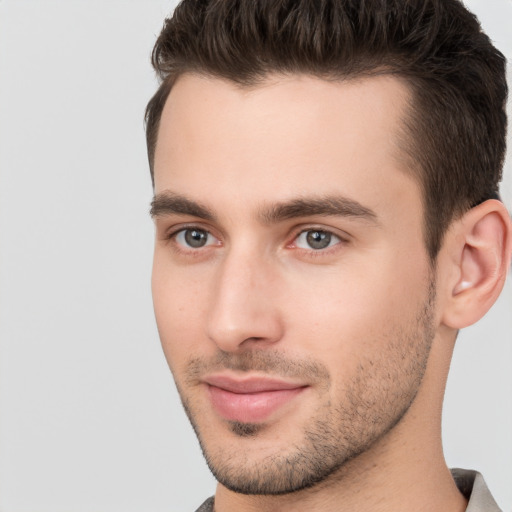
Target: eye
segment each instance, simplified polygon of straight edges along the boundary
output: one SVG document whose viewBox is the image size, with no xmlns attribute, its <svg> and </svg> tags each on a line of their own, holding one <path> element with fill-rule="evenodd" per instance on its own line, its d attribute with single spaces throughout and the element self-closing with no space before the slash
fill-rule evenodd
<svg viewBox="0 0 512 512">
<path fill-rule="evenodd" d="M 327 231 L 316 229 L 311 229 L 302 232 L 298 235 L 295 241 L 295 246 L 301 249 L 305 249 L 322 250 L 342 242 L 340 238 L 332 233 Z"/>
<path fill-rule="evenodd" d="M 197 249 L 217 243 L 217 239 L 207 231 L 202 229 L 194 228 L 186 228 L 188 229 L 183 229 L 174 234 L 174 238 L 178 244 L 186 248 Z"/>
</svg>

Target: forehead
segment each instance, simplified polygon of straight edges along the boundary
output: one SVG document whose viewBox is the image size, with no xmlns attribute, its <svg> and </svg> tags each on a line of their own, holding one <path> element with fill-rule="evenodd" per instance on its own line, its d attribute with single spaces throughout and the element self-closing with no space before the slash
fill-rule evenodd
<svg viewBox="0 0 512 512">
<path fill-rule="evenodd" d="M 308 76 L 270 76 L 265 82 L 252 87 L 242 87 L 222 79 L 186 74 L 181 77 L 174 86 L 163 110 L 155 155 L 155 193 L 169 189 L 208 203 L 214 193 L 234 203 L 233 192 L 244 205 L 252 200 L 281 201 L 304 194 L 330 195 L 334 192 L 376 203 L 402 196 L 404 188 L 411 188 L 411 179 L 400 147 L 402 126 L 410 96 L 407 86 L 399 79 L 385 75 L 344 81 L 329 81 Z"/>
</svg>

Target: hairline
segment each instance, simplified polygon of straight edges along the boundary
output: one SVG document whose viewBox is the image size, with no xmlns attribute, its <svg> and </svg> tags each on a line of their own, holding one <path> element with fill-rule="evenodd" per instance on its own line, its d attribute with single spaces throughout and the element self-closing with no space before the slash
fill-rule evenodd
<svg viewBox="0 0 512 512">
<path fill-rule="evenodd" d="M 220 80 L 233 85 L 242 90 L 248 90 L 255 89 L 264 85 L 273 77 L 280 78 L 300 77 L 301 76 L 315 78 L 329 82 L 354 82 L 378 76 L 392 76 L 405 85 L 411 96 L 407 104 L 407 110 L 410 115 L 415 110 L 414 101 L 415 103 L 414 78 L 387 65 L 381 65 L 354 72 L 342 72 L 316 73 L 312 71 L 282 71 L 269 69 L 249 79 L 239 80 L 204 69 L 194 68 L 187 68 L 168 76 L 162 80 L 155 96 L 164 93 L 163 102 L 159 110 L 158 117 L 152 125 L 151 130 L 147 137 L 148 155 L 151 176 L 154 188 L 154 165 L 156 149 L 162 115 L 173 88 L 182 77 L 190 75 L 208 79 Z M 151 101 L 146 108 L 145 123 L 147 128 L 150 121 L 148 117 Z M 404 142 L 407 137 L 404 132 L 401 138 Z M 413 156 L 406 151 L 407 156 Z M 401 151 L 406 149 L 400 146 Z"/>
</svg>

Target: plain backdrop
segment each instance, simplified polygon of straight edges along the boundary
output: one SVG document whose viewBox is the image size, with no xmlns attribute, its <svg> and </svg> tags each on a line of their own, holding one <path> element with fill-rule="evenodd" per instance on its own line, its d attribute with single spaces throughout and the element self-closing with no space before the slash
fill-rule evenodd
<svg viewBox="0 0 512 512">
<path fill-rule="evenodd" d="M 159 345 L 152 311 L 150 284 L 153 228 L 147 212 L 152 193 L 146 159 L 143 125 L 143 108 L 157 85 L 148 59 L 154 40 L 175 2 L 159 0 L 0 0 L 0 512 L 88 512 L 193 511 L 215 488 L 180 405 Z M 503 296 L 483 321 L 459 335 L 445 402 L 444 439 L 448 465 L 481 470 L 497 500 L 506 511 L 512 511 L 512 288 L 510 278 Z M 475 0 L 466 2 L 479 15 L 486 31 L 505 54 L 512 58 L 512 0 Z M 509 160 L 503 194 L 508 205 L 512 205 L 512 168 Z"/>
</svg>

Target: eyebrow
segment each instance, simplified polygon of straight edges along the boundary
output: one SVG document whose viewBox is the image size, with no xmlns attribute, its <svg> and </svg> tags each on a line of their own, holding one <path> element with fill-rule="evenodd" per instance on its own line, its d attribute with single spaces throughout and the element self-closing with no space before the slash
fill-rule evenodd
<svg viewBox="0 0 512 512">
<path fill-rule="evenodd" d="M 374 211 L 354 200 L 338 195 L 309 198 L 298 198 L 271 206 L 260 211 L 260 217 L 264 223 L 270 224 L 294 218 L 312 216 L 332 216 L 349 217 L 377 223 L 377 215 Z"/>
<path fill-rule="evenodd" d="M 150 215 L 153 218 L 174 214 L 183 215 L 189 215 L 211 221 L 215 221 L 215 216 L 211 210 L 205 206 L 195 201 L 189 199 L 184 196 L 167 191 L 155 196 L 151 202 Z"/>
<path fill-rule="evenodd" d="M 374 211 L 354 200 L 341 196 L 302 197 L 264 207 L 259 211 L 258 216 L 261 222 L 265 224 L 275 224 L 289 219 L 312 216 L 336 216 L 353 218 L 377 223 L 377 215 Z M 176 193 L 166 191 L 156 195 L 151 203 L 150 215 L 154 218 L 174 214 L 192 216 L 215 222 L 216 217 L 212 210 L 202 204 Z"/>
</svg>

